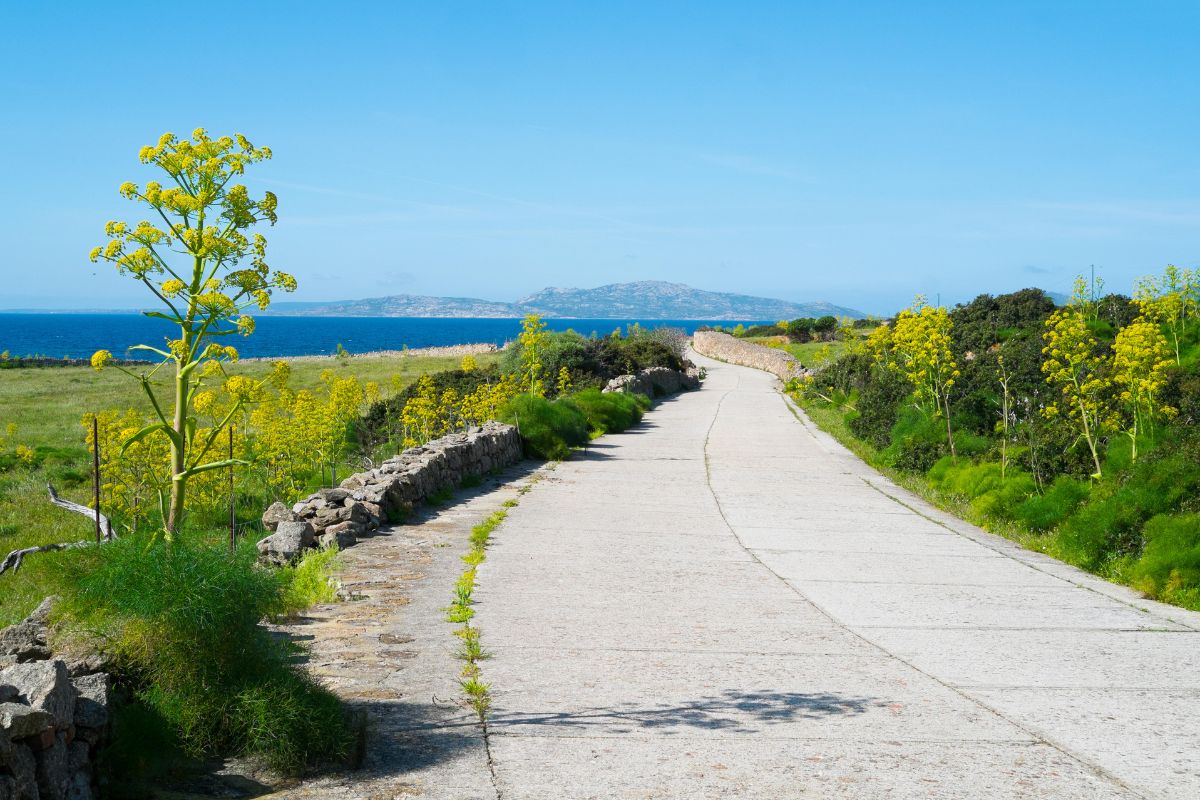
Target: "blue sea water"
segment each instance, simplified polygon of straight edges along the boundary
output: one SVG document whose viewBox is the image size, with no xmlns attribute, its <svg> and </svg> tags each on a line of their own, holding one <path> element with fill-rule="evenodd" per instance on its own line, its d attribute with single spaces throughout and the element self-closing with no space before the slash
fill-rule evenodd
<svg viewBox="0 0 1200 800">
<path fill-rule="evenodd" d="M 519 319 L 309 317 L 257 316 L 257 329 L 251 337 L 230 336 L 223 342 L 235 345 L 242 357 L 270 357 L 335 354 L 338 344 L 353 353 L 471 343 L 493 343 L 499 346 L 515 338 L 520 331 Z M 108 349 L 118 357 L 125 357 L 128 347 L 139 343 L 160 346 L 172 330 L 167 322 L 134 314 L 31 313 L 0 313 L 0 351 L 8 351 L 14 356 L 39 355 L 50 357 L 86 358 L 99 349 Z M 737 325 L 737 321 L 578 319 L 546 319 L 549 329 L 557 331 L 572 329 L 585 335 L 610 333 L 617 327 L 636 322 L 648 328 L 667 326 L 683 328 L 690 334 L 703 324 Z"/>
</svg>

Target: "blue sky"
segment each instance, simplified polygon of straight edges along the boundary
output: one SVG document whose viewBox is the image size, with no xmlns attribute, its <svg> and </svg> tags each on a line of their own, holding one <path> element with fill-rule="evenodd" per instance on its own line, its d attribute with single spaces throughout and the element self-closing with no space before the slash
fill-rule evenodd
<svg viewBox="0 0 1200 800">
<path fill-rule="evenodd" d="M 4 3 L 0 26 L 17 34 L 0 53 L 0 146 L 3 150 L 0 308 L 135 306 L 144 302 L 136 286 L 85 260 L 107 220 L 138 213 L 115 192 L 121 181 L 150 179 L 135 153 L 165 130 L 240 131 L 275 150 L 275 160 L 249 173 L 247 183 L 279 194 L 281 222 L 268 235 L 273 264 L 297 274 L 302 301 L 409 293 L 513 299 L 547 285 L 584 286 L 638 279 L 679 280 L 702 288 L 836 303 L 889 313 L 920 291 L 949 302 L 1030 285 L 1065 290 L 1074 274 L 1095 263 L 1111 288 L 1126 290 L 1139 274 L 1200 262 L 1200 3 L 464 3 L 210 3 L 202 4 Z"/>
</svg>

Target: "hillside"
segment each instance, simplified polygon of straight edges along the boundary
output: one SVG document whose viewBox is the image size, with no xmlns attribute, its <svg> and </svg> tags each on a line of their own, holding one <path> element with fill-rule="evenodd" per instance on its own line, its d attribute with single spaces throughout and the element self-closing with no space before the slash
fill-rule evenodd
<svg viewBox="0 0 1200 800">
<path fill-rule="evenodd" d="M 859 318 L 866 316 L 862 312 L 824 302 L 797 303 L 783 300 L 700 290 L 683 284 L 657 281 L 614 284 L 588 289 L 550 287 L 511 303 L 470 298 L 400 295 L 330 303 L 277 303 L 271 310 L 277 314 L 313 316 L 451 317 L 504 318 L 536 313 L 548 318 L 629 319 L 777 320 L 829 315 Z"/>
</svg>

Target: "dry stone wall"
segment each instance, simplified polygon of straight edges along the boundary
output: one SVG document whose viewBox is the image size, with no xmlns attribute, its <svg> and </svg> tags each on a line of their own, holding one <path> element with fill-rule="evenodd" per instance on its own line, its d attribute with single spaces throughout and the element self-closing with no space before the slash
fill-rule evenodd
<svg viewBox="0 0 1200 800">
<path fill-rule="evenodd" d="M 442 491 L 455 488 L 467 478 L 482 476 L 493 470 L 509 466 L 523 459 L 523 447 L 517 427 L 493 421 L 465 433 L 451 434 L 418 447 L 408 449 L 369 471 L 351 475 L 337 487 L 320 490 L 289 509 L 281 503 L 273 504 L 263 516 L 263 524 L 274 533 L 257 543 L 263 560 L 279 564 L 289 563 L 307 548 L 337 543 L 341 548 L 350 545 L 366 532 L 376 529 L 387 520 L 401 518 L 417 504 Z"/>
<path fill-rule="evenodd" d="M 98 656 L 90 655 L 79 658 L 56 658 L 48 644 L 48 616 L 54 600 L 50 597 L 24 621 L 0 631 L 0 800 L 89 800 L 96 795 L 92 765 L 107 736 L 111 682 Z"/>
<path fill-rule="evenodd" d="M 795 357 L 783 350 L 758 345 L 738 339 L 728 334 L 714 331 L 697 331 L 693 337 L 693 347 L 699 354 L 737 365 L 755 368 L 772 373 L 784 381 L 805 375 L 809 372 Z"/>
<path fill-rule="evenodd" d="M 683 391 L 700 389 L 700 372 L 693 364 L 683 371 L 679 371 L 664 367 L 653 367 L 642 370 L 636 374 L 622 375 L 610 380 L 602 391 L 606 393 L 613 392 L 640 393 L 652 398 L 670 395 Z"/>
</svg>

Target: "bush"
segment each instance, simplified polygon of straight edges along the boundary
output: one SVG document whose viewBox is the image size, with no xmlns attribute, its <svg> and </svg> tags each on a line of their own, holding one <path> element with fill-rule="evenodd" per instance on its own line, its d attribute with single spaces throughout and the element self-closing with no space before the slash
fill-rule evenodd
<svg viewBox="0 0 1200 800">
<path fill-rule="evenodd" d="M 1200 511 L 1200 434 L 1191 430 L 1187 433 L 1180 432 L 1157 450 L 1145 457 L 1130 472 L 1110 476 L 1082 509 L 1063 524 L 1056 539 L 1056 552 L 1067 560 L 1091 570 L 1099 569 L 1111 559 L 1125 556 L 1136 557 L 1141 554 L 1143 545 L 1143 525 L 1155 515 Z"/>
<path fill-rule="evenodd" d="M 747 329 L 744 334 L 745 337 L 762 337 L 787 335 L 787 330 L 775 324 L 767 325 L 754 325 Z"/>
<path fill-rule="evenodd" d="M 547 338 L 540 352 L 540 360 L 545 383 L 552 388 L 561 369 L 565 368 L 574 377 L 594 372 L 594 364 L 590 363 L 589 352 L 589 340 L 574 331 L 547 332 Z M 523 347 L 520 342 L 514 342 L 504 349 L 500 364 L 500 373 L 521 375 L 522 369 Z"/>
<path fill-rule="evenodd" d="M 1042 532 L 1051 530 L 1073 514 L 1082 502 L 1089 496 L 1090 488 L 1088 483 L 1066 475 L 1060 475 L 1044 493 L 1031 495 L 1016 509 L 1015 516 L 1033 531 Z"/>
<path fill-rule="evenodd" d="M 582 410 L 568 399 L 549 400 L 524 393 L 516 397 L 502 408 L 498 416 L 501 421 L 516 425 L 519 429 L 527 455 L 551 460 L 562 459 L 568 456 L 572 448 L 584 445 L 589 441 L 589 424 Z"/>
<path fill-rule="evenodd" d="M 414 381 L 395 395 L 373 403 L 362 417 L 355 422 L 355 434 L 360 445 L 369 449 L 392 438 L 395 432 L 392 427 L 400 418 L 406 404 L 417 395 L 419 389 L 418 382 Z M 431 373 L 427 376 L 431 381 L 438 397 L 448 389 L 454 389 L 461 397 L 469 394 L 485 383 L 495 383 L 501 379 L 500 370 L 493 364 L 486 367 L 469 370 L 455 369 Z"/>
<path fill-rule="evenodd" d="M 974 510 L 980 515 L 1005 519 L 1013 518 L 1019 505 L 1035 491 L 1036 487 L 1032 478 L 1026 473 L 1014 467 L 1002 471 L 1001 464 L 996 462 L 974 463 L 961 459 L 956 463 L 948 456 L 937 462 L 929 471 L 928 478 L 931 484 L 944 492 L 969 500 Z"/>
<path fill-rule="evenodd" d="M 585 415 L 589 427 L 594 435 L 624 431 L 641 420 L 651 401 L 646 396 L 636 393 L 627 393 L 619 392 L 603 393 L 596 389 L 589 389 L 573 395 L 570 399 Z"/>
<path fill-rule="evenodd" d="M 223 545 L 173 543 L 150 546 L 132 537 L 84 551 L 65 565 L 60 588 L 67 620 L 101 636 L 134 697 L 171 732 L 186 753 L 194 756 L 255 755 L 277 770 L 291 773 L 319 761 L 342 758 L 348 751 L 350 734 L 339 699 L 315 683 L 293 660 L 295 648 L 274 638 L 258 621 L 281 610 L 285 585 L 282 576 L 257 565 L 252 542 L 231 555 Z"/>
<path fill-rule="evenodd" d="M 945 425 L 942 419 L 925 413 L 919 409 L 910 406 L 901 410 L 890 434 L 890 443 L 880 454 L 885 463 L 896 468 L 925 473 L 948 452 Z"/>
<path fill-rule="evenodd" d="M 1154 598 L 1200 610 L 1200 513 L 1174 516 L 1160 515 L 1149 520 L 1144 529 L 1145 548 L 1141 557 L 1134 565 L 1132 575 L 1136 586 Z"/>
</svg>

